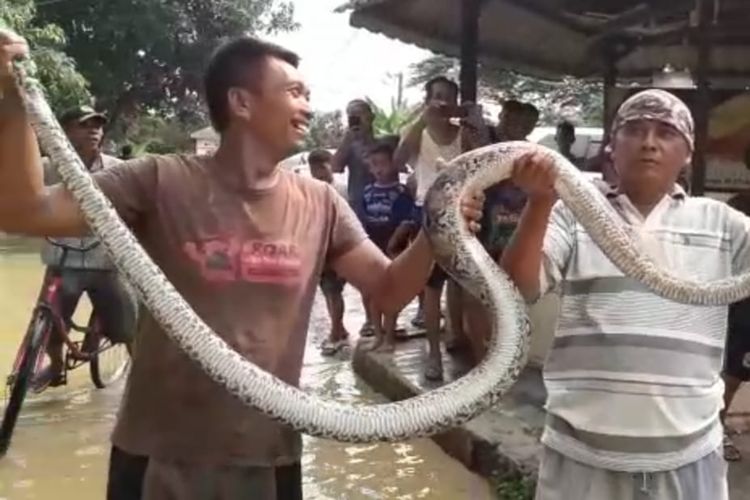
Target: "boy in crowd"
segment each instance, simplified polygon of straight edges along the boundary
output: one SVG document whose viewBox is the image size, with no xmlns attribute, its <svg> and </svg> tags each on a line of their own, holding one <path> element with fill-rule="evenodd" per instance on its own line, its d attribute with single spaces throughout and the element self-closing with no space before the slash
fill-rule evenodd
<svg viewBox="0 0 750 500">
<path fill-rule="evenodd" d="M 331 323 L 331 330 L 329 336 L 321 345 L 321 353 L 326 356 L 331 356 L 347 345 L 348 333 L 343 323 L 345 308 L 342 292 L 346 283 L 333 270 L 326 268 L 321 275 L 320 289 L 324 296 Z M 332 153 L 324 149 L 312 150 L 308 157 L 308 162 L 311 174 L 314 178 L 332 185 L 333 181 L 333 173 L 331 167 Z"/>
<path fill-rule="evenodd" d="M 364 227 L 371 240 L 385 253 L 394 258 L 403 249 L 401 243 L 412 228 L 412 218 L 414 210 L 414 204 L 406 186 L 399 182 L 398 173 L 393 161 L 394 148 L 391 142 L 379 139 L 369 151 L 368 160 L 374 181 L 364 188 L 362 210 Z M 366 302 L 369 309 L 375 335 L 375 341 L 371 347 L 374 351 L 392 352 L 395 348 L 395 330 L 398 314 L 383 314 L 371 297 L 367 297 Z"/>
</svg>

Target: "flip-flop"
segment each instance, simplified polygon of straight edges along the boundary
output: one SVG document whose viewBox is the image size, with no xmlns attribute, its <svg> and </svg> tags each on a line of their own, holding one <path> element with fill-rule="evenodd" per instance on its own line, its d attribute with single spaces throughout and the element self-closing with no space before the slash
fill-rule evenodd
<svg viewBox="0 0 750 500">
<path fill-rule="evenodd" d="M 420 310 L 411 320 L 411 325 L 416 328 L 424 328 L 425 326 L 425 322 L 423 314 L 422 314 Z"/>
<path fill-rule="evenodd" d="M 742 454 L 734 443 L 730 436 L 725 432 L 723 440 L 723 452 L 725 460 L 729 462 L 737 462 L 742 460 Z"/>
<path fill-rule="evenodd" d="M 359 334 L 362 337 L 370 337 L 374 336 L 374 329 L 373 325 L 369 323 L 365 323 L 361 328 Z"/>
<path fill-rule="evenodd" d="M 65 384 L 64 374 L 53 369 L 49 366 L 47 366 L 32 379 L 30 389 L 33 393 L 38 394 L 50 387 L 57 387 Z"/>
<path fill-rule="evenodd" d="M 325 356 L 332 356 L 339 352 L 347 343 L 347 339 L 342 339 L 337 341 L 333 341 L 327 338 L 321 345 L 321 354 Z"/>
<path fill-rule="evenodd" d="M 429 381 L 443 381 L 443 372 L 442 361 L 438 361 L 432 358 L 428 358 L 424 370 L 424 374 L 425 378 Z"/>
</svg>

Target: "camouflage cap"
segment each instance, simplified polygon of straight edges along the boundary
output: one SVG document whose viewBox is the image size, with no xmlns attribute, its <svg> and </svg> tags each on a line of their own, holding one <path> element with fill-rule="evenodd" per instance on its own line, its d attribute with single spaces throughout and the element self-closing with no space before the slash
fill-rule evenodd
<svg viewBox="0 0 750 500">
<path fill-rule="evenodd" d="M 694 149 L 694 121 L 690 111 L 684 102 L 671 93 L 658 89 L 650 89 L 636 93 L 623 102 L 618 111 L 612 126 L 613 135 L 626 123 L 637 120 L 652 120 L 661 122 L 671 126 L 675 129 L 684 137 L 691 151 Z"/>
</svg>

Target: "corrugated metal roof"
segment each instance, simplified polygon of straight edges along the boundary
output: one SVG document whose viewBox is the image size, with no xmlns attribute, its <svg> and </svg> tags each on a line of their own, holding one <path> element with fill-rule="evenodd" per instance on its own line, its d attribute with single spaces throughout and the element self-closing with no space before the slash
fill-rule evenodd
<svg viewBox="0 0 750 500">
<path fill-rule="evenodd" d="M 190 135 L 191 139 L 196 140 L 200 140 L 217 141 L 219 140 L 219 136 L 215 130 L 211 127 L 207 127 L 194 132 Z"/>
<path fill-rule="evenodd" d="M 604 66 L 600 48 L 603 34 L 616 40 L 621 57 L 617 64 L 619 74 L 625 77 L 650 75 L 668 64 L 679 69 L 696 67 L 696 51 L 690 43 L 696 36 L 695 0 L 655 0 L 647 4 L 623 0 L 484 0 L 480 19 L 480 60 L 490 64 L 544 77 L 570 75 L 582 77 L 600 75 Z M 460 43 L 460 0 L 352 0 L 337 10 L 352 10 L 350 24 L 438 52 L 457 57 Z M 713 25 L 715 42 L 712 59 L 713 74 L 721 76 L 750 75 L 750 34 L 745 21 L 750 13 L 750 3 L 746 0 L 716 0 L 713 6 Z"/>
</svg>

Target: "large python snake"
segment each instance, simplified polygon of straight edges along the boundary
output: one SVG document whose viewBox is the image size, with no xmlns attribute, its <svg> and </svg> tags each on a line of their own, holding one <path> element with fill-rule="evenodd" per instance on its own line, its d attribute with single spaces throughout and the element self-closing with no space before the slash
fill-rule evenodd
<svg viewBox="0 0 750 500">
<path fill-rule="evenodd" d="M 426 217 L 425 230 L 432 243 L 439 263 L 492 312 L 493 333 L 486 359 L 460 380 L 405 401 L 369 406 L 351 406 L 314 397 L 275 378 L 236 353 L 198 317 L 141 247 L 89 175 L 53 115 L 36 80 L 17 67 L 16 75 L 24 97 L 25 108 L 42 149 L 59 171 L 65 185 L 79 205 L 92 231 L 102 242 L 120 272 L 134 285 L 141 301 L 148 307 L 170 338 L 216 382 L 244 403 L 307 434 L 349 442 L 393 441 L 434 434 L 465 422 L 496 403 L 514 382 L 525 364 L 529 345 L 529 325 L 525 303 L 509 279 L 490 258 L 468 228 L 460 213 L 459 200 L 468 189 L 483 189 L 509 176 L 513 160 L 521 153 L 541 147 L 524 143 L 508 143 L 486 147 L 463 155 L 450 162 L 428 193 L 425 207 Z M 642 281 L 657 293 L 676 300 L 699 304 L 724 304 L 750 294 L 750 275 L 708 284 L 683 281 L 660 270 L 642 254 L 624 229 L 616 222 L 599 192 L 565 158 L 550 150 L 544 150 L 552 156 L 559 171 L 556 187 L 561 197 L 610 258 L 626 274 Z"/>
</svg>

